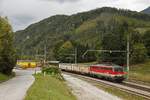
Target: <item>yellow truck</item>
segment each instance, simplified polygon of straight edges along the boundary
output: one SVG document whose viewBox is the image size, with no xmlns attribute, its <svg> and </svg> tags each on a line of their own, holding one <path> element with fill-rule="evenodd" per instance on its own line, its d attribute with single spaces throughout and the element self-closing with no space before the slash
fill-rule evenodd
<svg viewBox="0 0 150 100">
<path fill-rule="evenodd" d="M 24 69 L 29 68 L 33 68 L 37 67 L 38 63 L 39 62 L 31 61 L 17 61 L 17 65 L 22 68 Z"/>
</svg>

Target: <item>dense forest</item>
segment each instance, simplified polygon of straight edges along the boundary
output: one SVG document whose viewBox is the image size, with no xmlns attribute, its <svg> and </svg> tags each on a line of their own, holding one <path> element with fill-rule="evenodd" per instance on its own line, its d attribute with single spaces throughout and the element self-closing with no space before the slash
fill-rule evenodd
<svg viewBox="0 0 150 100">
<path fill-rule="evenodd" d="M 121 9 L 112 8 L 106 7 L 97 9 L 86 12 L 75 14 L 70 16 L 64 15 L 58 15 L 50 17 L 39 22 L 31 25 L 24 30 L 18 31 L 15 34 L 15 43 L 17 48 L 17 52 L 20 58 L 18 59 L 42 59 L 42 55 L 44 55 L 44 51 L 47 50 L 47 60 L 58 60 L 62 62 L 74 62 L 76 49 L 77 49 L 77 54 L 78 62 L 98 61 L 101 62 L 107 61 L 119 64 L 126 64 L 126 53 L 115 53 L 111 51 L 115 50 L 119 50 L 126 51 L 127 47 L 127 37 L 129 37 L 130 45 L 130 51 L 131 63 L 137 63 L 145 61 L 150 55 L 150 15 L 138 12 Z M 94 50 L 110 50 L 110 52 L 95 52 Z M 82 56 L 86 50 L 93 50 L 93 51 L 87 53 L 84 58 Z"/>
<path fill-rule="evenodd" d="M 0 17 L 0 73 L 6 74 L 9 75 L 11 74 L 12 70 L 16 63 L 16 52 L 14 46 L 14 34 L 10 25 L 7 19 L 8 18 L 4 18 Z"/>
</svg>

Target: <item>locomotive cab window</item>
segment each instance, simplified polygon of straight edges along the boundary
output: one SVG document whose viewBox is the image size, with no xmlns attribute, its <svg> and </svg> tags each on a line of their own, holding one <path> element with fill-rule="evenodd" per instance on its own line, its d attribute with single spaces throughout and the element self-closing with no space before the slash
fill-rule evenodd
<svg viewBox="0 0 150 100">
<path fill-rule="evenodd" d="M 107 70 L 112 70 L 112 68 L 107 68 Z"/>
<path fill-rule="evenodd" d="M 117 72 L 123 72 L 123 68 L 114 68 L 114 71 Z"/>
</svg>

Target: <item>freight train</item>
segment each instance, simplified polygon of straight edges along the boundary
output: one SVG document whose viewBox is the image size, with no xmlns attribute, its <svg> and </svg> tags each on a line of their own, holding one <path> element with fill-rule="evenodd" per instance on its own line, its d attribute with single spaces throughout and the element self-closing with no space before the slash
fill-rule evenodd
<svg viewBox="0 0 150 100">
<path fill-rule="evenodd" d="M 84 75 L 87 75 L 103 79 L 117 82 L 121 82 L 126 79 L 127 75 L 127 71 L 124 70 L 124 67 L 118 65 L 112 64 L 99 64 L 88 66 L 81 66 L 74 64 L 60 64 L 59 67 L 62 71 L 73 72 L 71 73 L 76 73 Z"/>
</svg>

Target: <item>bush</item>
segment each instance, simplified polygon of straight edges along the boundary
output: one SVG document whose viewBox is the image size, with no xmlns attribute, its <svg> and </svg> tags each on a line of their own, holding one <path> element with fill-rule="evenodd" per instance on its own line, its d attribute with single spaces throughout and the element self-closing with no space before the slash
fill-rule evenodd
<svg viewBox="0 0 150 100">
<path fill-rule="evenodd" d="M 42 68 L 42 73 L 47 75 L 51 75 L 59 79 L 63 80 L 63 78 L 61 74 L 61 72 L 59 68 L 55 66 L 47 66 Z"/>
<path fill-rule="evenodd" d="M 138 43 L 134 45 L 133 48 L 133 53 L 131 55 L 131 62 L 134 63 L 139 63 L 144 62 L 147 58 L 147 51 L 144 45 L 145 44 L 139 43 Z"/>
</svg>

